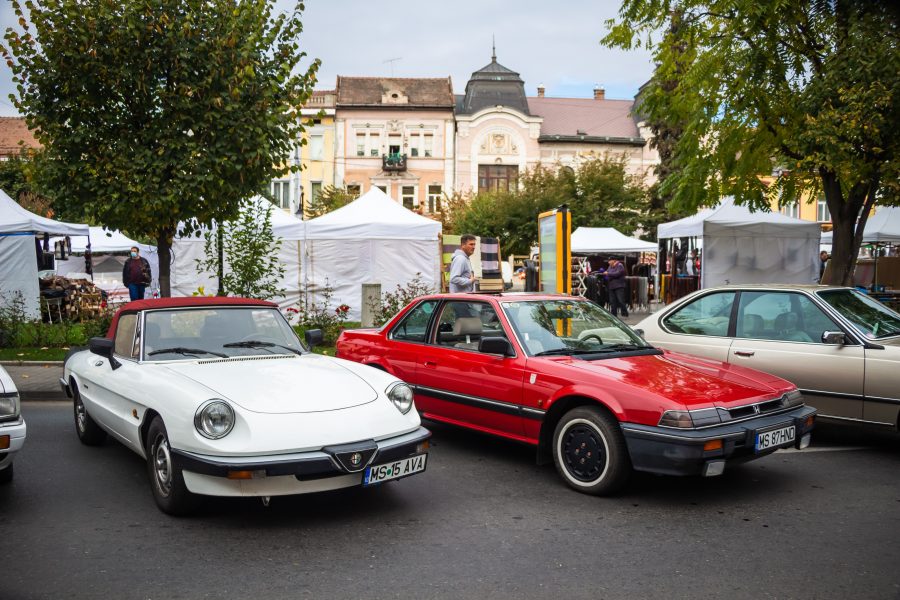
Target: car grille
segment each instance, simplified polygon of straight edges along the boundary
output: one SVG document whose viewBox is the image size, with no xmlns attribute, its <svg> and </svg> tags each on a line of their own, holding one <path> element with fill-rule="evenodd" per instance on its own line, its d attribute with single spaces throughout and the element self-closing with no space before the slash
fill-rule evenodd
<svg viewBox="0 0 900 600">
<path fill-rule="evenodd" d="M 784 408 L 784 404 L 781 398 L 729 409 L 719 409 L 725 411 L 729 416 L 729 420 L 741 419 L 752 416 L 765 414 L 771 412 Z"/>
<path fill-rule="evenodd" d="M 243 357 L 239 356 L 235 357 L 200 360 L 197 364 L 208 364 L 228 362 L 248 361 L 269 360 L 273 360 L 292 359 L 296 357 L 296 355 L 279 355 L 277 356 L 259 356 Z"/>
</svg>

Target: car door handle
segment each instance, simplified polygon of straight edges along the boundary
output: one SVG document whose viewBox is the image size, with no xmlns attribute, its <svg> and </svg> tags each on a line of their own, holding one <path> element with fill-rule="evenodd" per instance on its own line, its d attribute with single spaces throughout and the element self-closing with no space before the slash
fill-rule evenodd
<svg viewBox="0 0 900 600">
<path fill-rule="evenodd" d="M 735 355 L 743 357 L 751 357 L 755 355 L 755 352 L 751 351 L 743 351 L 739 350 L 734 352 Z"/>
<path fill-rule="evenodd" d="M 427 360 L 423 362 L 423 366 L 428 367 L 433 367 L 437 366 L 437 363 L 433 361 L 429 361 Z"/>
</svg>

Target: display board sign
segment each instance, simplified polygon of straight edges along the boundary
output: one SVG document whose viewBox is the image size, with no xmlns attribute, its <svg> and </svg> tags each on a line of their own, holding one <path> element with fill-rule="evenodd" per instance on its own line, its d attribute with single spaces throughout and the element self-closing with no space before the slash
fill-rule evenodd
<svg viewBox="0 0 900 600">
<path fill-rule="evenodd" d="M 571 223 L 570 212 L 565 204 L 558 208 L 541 214 L 538 217 L 540 268 L 540 276 L 541 292 L 550 293 L 571 294 Z"/>
</svg>

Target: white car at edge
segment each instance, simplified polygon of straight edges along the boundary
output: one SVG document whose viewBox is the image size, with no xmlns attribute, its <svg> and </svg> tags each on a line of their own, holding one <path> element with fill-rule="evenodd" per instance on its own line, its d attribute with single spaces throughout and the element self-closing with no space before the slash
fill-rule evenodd
<svg viewBox="0 0 900 600">
<path fill-rule="evenodd" d="M 9 483 L 13 478 L 14 471 L 13 464 L 13 459 L 16 453 L 23 447 L 26 437 L 26 423 L 21 414 L 20 396 L 14 383 L 4 368 L 0 365 L 0 483 Z"/>
<path fill-rule="evenodd" d="M 123 306 L 114 317 L 108 338 L 92 338 L 89 349 L 73 354 L 66 360 L 61 386 L 74 401 L 75 428 L 80 440 L 87 445 L 100 445 L 109 435 L 146 459 L 154 499 L 163 512 L 178 515 L 194 510 L 200 496 L 256 496 L 268 503 L 270 497 L 372 485 L 425 471 L 430 432 L 421 426 L 409 386 L 389 374 L 370 367 L 308 352 L 273 303 L 239 298 L 194 298 L 140 300 Z M 310 344 L 321 341 L 321 332 L 306 332 Z"/>
</svg>

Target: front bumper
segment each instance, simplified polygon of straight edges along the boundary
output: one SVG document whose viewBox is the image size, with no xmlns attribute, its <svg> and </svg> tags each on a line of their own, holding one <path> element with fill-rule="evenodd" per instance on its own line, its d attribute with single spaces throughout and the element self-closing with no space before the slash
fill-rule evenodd
<svg viewBox="0 0 900 600">
<path fill-rule="evenodd" d="M 0 423 L 0 469 L 5 469 L 8 465 L 12 463 L 14 455 L 24 446 L 27 428 L 24 417 L 20 417 L 15 421 Z"/>
<path fill-rule="evenodd" d="M 721 475 L 726 462 L 742 462 L 768 455 L 780 448 L 793 447 L 800 448 L 805 436 L 813 429 L 816 411 L 813 407 L 801 406 L 791 410 L 771 415 L 764 415 L 735 423 L 728 423 L 707 428 L 686 430 L 629 423 L 622 423 L 622 429 L 625 437 L 633 467 L 637 470 L 670 475 Z M 756 433 L 790 425 L 795 425 L 796 435 L 794 441 L 755 453 Z M 720 449 L 704 450 L 705 443 L 722 440 Z"/>
<path fill-rule="evenodd" d="M 238 456 L 226 457 L 203 455 L 171 448 L 172 458 L 176 466 L 182 469 L 186 486 L 193 493 L 218 496 L 270 496 L 316 492 L 361 485 L 366 466 L 401 460 L 425 452 L 422 446 L 432 435 L 422 426 L 412 432 L 376 442 L 369 441 L 306 452 L 272 456 Z M 352 470 L 345 467 L 338 456 L 353 453 L 355 445 L 369 459 Z M 252 477 L 245 479 L 233 478 L 237 472 L 252 473 Z"/>
</svg>

